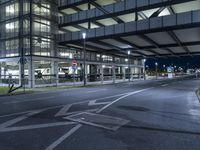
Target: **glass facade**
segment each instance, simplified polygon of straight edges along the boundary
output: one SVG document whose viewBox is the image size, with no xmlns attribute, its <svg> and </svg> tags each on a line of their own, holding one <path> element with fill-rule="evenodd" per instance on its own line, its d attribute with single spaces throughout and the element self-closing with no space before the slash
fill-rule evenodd
<svg viewBox="0 0 200 150">
<path fill-rule="evenodd" d="M 56 56 L 56 45 L 55 40 L 53 35 L 57 32 L 58 28 L 57 21 L 57 10 L 55 6 L 57 5 L 54 0 L 50 1 L 43 0 L 39 1 L 35 0 L 29 1 L 31 0 L 12 0 L 8 1 L 1 1 L 0 6 L 0 57 L 9 57 L 20 56 L 20 42 L 21 40 L 23 50 L 25 55 L 30 55 L 30 54 L 34 55 L 45 56 Z M 22 32 L 19 31 L 21 27 Z"/>
</svg>

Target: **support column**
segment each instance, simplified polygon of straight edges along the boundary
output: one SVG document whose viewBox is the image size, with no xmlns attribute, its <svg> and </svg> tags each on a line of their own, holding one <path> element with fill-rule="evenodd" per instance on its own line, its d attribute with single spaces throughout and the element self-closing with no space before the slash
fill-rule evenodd
<svg viewBox="0 0 200 150">
<path fill-rule="evenodd" d="M 59 81 L 59 77 L 58 73 L 59 71 L 58 62 L 51 62 L 51 74 L 53 74 L 55 78 L 55 82 L 56 86 L 58 85 Z"/>
<path fill-rule="evenodd" d="M 126 78 L 126 74 L 125 67 L 122 67 L 123 80 L 124 82 Z"/>
<path fill-rule="evenodd" d="M 104 76 L 103 65 L 100 65 L 100 74 L 101 82 L 103 85 L 104 80 Z"/>
<path fill-rule="evenodd" d="M 2 66 L 0 61 L 0 79 L 2 79 L 2 75 L 1 77 L 2 71 Z"/>
<path fill-rule="evenodd" d="M 131 81 L 133 81 L 134 75 L 133 76 L 134 72 L 134 68 L 131 67 L 130 69 L 131 77 Z"/>
<path fill-rule="evenodd" d="M 121 67 L 119 65 L 118 70 L 118 74 L 121 74 Z"/>
<path fill-rule="evenodd" d="M 22 83 L 21 80 L 22 82 L 21 77 L 21 63 L 19 63 L 19 87 Z"/>
<path fill-rule="evenodd" d="M 6 79 L 6 65 L 4 61 L 2 65 L 3 69 L 2 71 L 3 73 L 3 79 Z"/>
<path fill-rule="evenodd" d="M 89 70 L 90 78 L 90 82 L 98 81 L 97 80 L 97 75 L 96 77 L 97 73 L 97 65 L 92 64 L 90 65 L 89 66 Z"/>
<path fill-rule="evenodd" d="M 143 69 L 144 68 L 140 68 L 140 78 L 139 76 L 140 80 L 142 79 Z"/>
<path fill-rule="evenodd" d="M 89 65 L 86 64 L 85 71 L 85 76 L 86 84 L 87 86 L 88 78 Z"/>
<path fill-rule="evenodd" d="M 28 85 L 30 88 L 34 88 L 35 86 L 35 68 L 34 61 L 29 61 L 28 64 Z"/>
<path fill-rule="evenodd" d="M 116 78 L 115 65 L 112 65 L 112 73 L 113 79 L 113 83 L 115 83 L 116 79 Z"/>
</svg>

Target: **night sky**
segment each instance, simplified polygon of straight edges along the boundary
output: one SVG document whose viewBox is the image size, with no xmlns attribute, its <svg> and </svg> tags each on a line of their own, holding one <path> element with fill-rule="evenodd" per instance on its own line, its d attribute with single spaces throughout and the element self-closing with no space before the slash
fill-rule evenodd
<svg viewBox="0 0 200 150">
<path fill-rule="evenodd" d="M 155 68 L 155 62 L 158 62 L 159 66 L 159 68 L 162 68 L 164 64 L 166 67 L 170 66 L 174 66 L 181 67 L 185 70 L 187 68 L 191 69 L 200 68 L 200 56 L 191 56 L 193 57 L 188 57 L 172 58 L 167 58 L 151 59 L 146 59 L 146 66 L 148 66 L 150 68 Z"/>
</svg>

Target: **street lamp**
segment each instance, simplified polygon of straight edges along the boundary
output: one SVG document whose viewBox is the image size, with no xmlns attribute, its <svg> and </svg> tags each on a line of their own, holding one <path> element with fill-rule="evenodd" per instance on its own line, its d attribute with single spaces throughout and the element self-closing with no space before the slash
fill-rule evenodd
<svg viewBox="0 0 200 150">
<path fill-rule="evenodd" d="M 85 43 L 86 37 L 86 33 L 82 33 L 83 41 L 83 48 L 84 56 L 83 60 L 84 58 L 83 63 L 84 61 L 83 70 L 83 74 L 84 86 L 86 86 L 86 71 L 85 73 L 86 69 L 86 56 Z"/>
<path fill-rule="evenodd" d="M 146 70 L 145 65 L 146 59 L 143 59 L 143 63 L 144 73 L 144 80 L 146 80 Z"/>
<path fill-rule="evenodd" d="M 128 54 L 128 80 L 130 83 L 130 53 L 131 53 L 129 49 Z"/>
<path fill-rule="evenodd" d="M 157 62 L 155 63 L 156 69 L 156 81 L 158 78 L 158 63 Z"/>
</svg>

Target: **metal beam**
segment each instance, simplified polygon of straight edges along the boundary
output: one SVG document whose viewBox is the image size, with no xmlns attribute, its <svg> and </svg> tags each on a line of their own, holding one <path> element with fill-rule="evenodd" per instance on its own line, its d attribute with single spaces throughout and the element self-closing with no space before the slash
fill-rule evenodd
<svg viewBox="0 0 200 150">
<path fill-rule="evenodd" d="M 166 7 L 160 7 L 157 11 L 152 14 L 149 18 L 158 17 L 159 15 Z"/>
<path fill-rule="evenodd" d="M 136 53 L 142 56 L 142 57 L 146 56 L 144 57 L 148 57 L 148 55 L 146 55 L 140 51 L 137 50 L 137 52 L 135 48 L 133 49 L 129 48 L 123 49 L 125 48 L 120 48 L 111 44 L 105 43 L 107 42 L 99 41 L 92 41 L 92 43 L 97 43 L 95 44 L 103 45 L 107 47 L 111 48 L 111 50 L 117 50 L 118 52 L 122 52 L 126 55 L 127 55 L 127 51 L 130 50 L 135 52 L 133 53 Z M 156 57 L 161 57 L 160 54 L 152 50 L 147 50 L 150 52 L 156 55 Z"/>
<path fill-rule="evenodd" d="M 103 7 L 94 1 L 91 1 L 90 4 L 91 4 L 101 11 L 105 14 L 109 14 L 111 12 L 106 11 Z M 112 19 L 116 21 L 118 23 L 124 23 L 124 21 L 123 21 L 117 17 L 112 17 Z"/>
<path fill-rule="evenodd" d="M 72 10 L 73 9 L 78 12 L 83 10 L 81 10 L 81 9 L 76 6 L 72 6 Z"/>
<path fill-rule="evenodd" d="M 92 23 L 100 27 L 103 27 L 104 25 L 96 21 L 93 21 Z M 71 8 L 78 12 L 80 11 L 84 11 L 82 10 L 76 6 L 74 6 Z M 91 8 L 89 7 L 88 7 L 89 9 Z M 89 5 L 89 4 L 88 3 L 88 5 Z"/>
<path fill-rule="evenodd" d="M 172 31 L 168 31 L 167 33 L 172 37 L 174 41 L 178 43 L 178 45 L 184 49 L 187 53 L 188 54 L 191 56 L 189 49 L 185 46 L 183 46 L 181 42 L 174 32 Z"/>
<path fill-rule="evenodd" d="M 139 37 L 140 37 L 146 41 L 154 46 L 155 48 L 162 49 L 168 52 L 172 55 L 175 55 L 174 52 L 167 48 L 162 47 L 164 48 L 160 48 L 160 46 L 154 41 L 145 35 L 139 35 Z"/>
<path fill-rule="evenodd" d="M 94 43 L 108 47 L 112 49 L 117 49 L 115 50 L 121 51 L 121 48 L 118 47 L 107 43 L 102 41 L 92 41 L 92 43 Z"/>
<path fill-rule="evenodd" d="M 195 46 L 199 45 L 200 47 L 200 41 L 197 41 L 193 42 L 186 42 L 182 43 L 182 46 Z M 168 47 L 166 48 L 174 47 L 178 47 L 180 46 L 176 43 L 171 43 L 173 44 L 163 44 L 158 46 L 161 48 L 165 48 Z M 140 49 L 151 49 L 155 47 L 153 46 L 142 46 L 144 47 L 140 47 Z"/>
<path fill-rule="evenodd" d="M 92 50 L 96 52 L 97 52 L 98 49 L 98 52 L 105 54 L 116 56 L 119 56 L 117 55 L 116 55 L 112 52 L 117 50 L 115 49 L 110 49 L 108 50 L 104 49 L 94 46 L 90 45 L 86 43 L 86 50 L 88 51 L 92 51 Z M 126 56 L 126 54 L 124 52 L 120 51 L 118 51 L 118 53 L 124 55 L 122 56 Z M 80 49 L 82 48 L 78 48 L 74 46 L 67 46 L 70 47 Z M 82 47 L 82 45 L 80 44 L 76 44 L 80 47 Z"/>
<path fill-rule="evenodd" d="M 116 38 L 115 40 L 121 43 L 126 44 L 136 49 L 134 50 L 130 50 L 133 51 L 135 53 L 139 54 L 143 56 L 147 56 L 147 55 L 143 53 L 140 51 L 139 52 L 140 48 L 134 44 L 127 41 L 121 38 Z"/>
<path fill-rule="evenodd" d="M 91 43 L 94 43 L 105 46 L 111 48 L 111 50 L 117 50 L 117 51 L 126 55 L 127 55 L 127 51 L 123 51 L 125 50 L 111 44 L 105 43 L 107 42 L 99 41 L 94 41 Z"/>
</svg>

